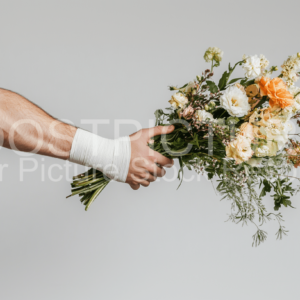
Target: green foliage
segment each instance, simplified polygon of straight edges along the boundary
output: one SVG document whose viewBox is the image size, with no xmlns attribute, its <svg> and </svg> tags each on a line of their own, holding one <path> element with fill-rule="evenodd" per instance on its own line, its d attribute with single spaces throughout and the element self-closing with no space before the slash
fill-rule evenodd
<svg viewBox="0 0 300 300">
<path fill-rule="evenodd" d="M 217 93 L 218 91 L 219 90 L 217 85 L 212 81 L 207 80 L 206 82 L 209 87 L 210 92 L 213 93 Z"/>
<path fill-rule="evenodd" d="M 219 81 L 218 86 L 220 90 L 224 90 L 225 87 L 229 79 L 229 75 L 230 76 L 229 72 L 225 71 Z"/>
<path fill-rule="evenodd" d="M 164 120 L 168 114 L 165 114 L 162 109 L 157 109 L 159 110 L 156 110 L 154 114 L 156 119 L 156 123 L 155 126 L 157 126 L 163 123 Z"/>
<path fill-rule="evenodd" d="M 288 206 L 293 207 L 290 200 L 290 195 L 292 196 L 295 191 L 296 190 L 292 188 L 292 183 L 286 178 L 285 178 L 281 180 L 278 178 L 273 186 L 275 194 L 270 197 L 274 197 L 274 205 L 275 203 L 274 210 L 277 211 L 283 204 L 286 208 Z"/>
<path fill-rule="evenodd" d="M 235 125 L 240 122 L 240 119 L 236 117 L 229 117 L 228 119 L 227 117 L 226 124 L 229 125 Z"/>
<path fill-rule="evenodd" d="M 247 79 L 249 78 L 246 78 L 240 81 L 241 86 L 242 84 L 245 88 L 246 87 L 255 83 L 255 80 L 254 79 L 250 80 Z"/>
<path fill-rule="evenodd" d="M 234 83 L 238 81 L 239 80 L 244 79 L 242 78 L 234 78 L 236 79 L 232 79 L 228 84 L 229 85 Z"/>
<path fill-rule="evenodd" d="M 239 61 L 233 66 L 235 67 L 231 67 L 230 62 L 228 68 L 228 69 L 229 70 L 224 72 L 219 82 L 218 86 L 220 90 L 224 90 L 228 84 L 232 84 L 233 83 L 243 78 L 237 78 L 232 80 L 228 83 L 228 81 L 231 75 L 235 69 L 237 65 L 241 65 L 243 62 L 244 61 Z"/>
</svg>

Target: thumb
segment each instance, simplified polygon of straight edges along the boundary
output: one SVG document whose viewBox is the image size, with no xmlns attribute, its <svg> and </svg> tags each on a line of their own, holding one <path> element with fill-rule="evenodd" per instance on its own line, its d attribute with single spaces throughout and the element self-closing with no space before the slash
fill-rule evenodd
<svg viewBox="0 0 300 300">
<path fill-rule="evenodd" d="M 175 127 L 172 125 L 168 125 L 170 126 L 158 126 L 151 128 L 147 129 L 149 130 L 149 137 L 151 137 L 159 135 L 171 133 L 174 129 Z"/>
</svg>

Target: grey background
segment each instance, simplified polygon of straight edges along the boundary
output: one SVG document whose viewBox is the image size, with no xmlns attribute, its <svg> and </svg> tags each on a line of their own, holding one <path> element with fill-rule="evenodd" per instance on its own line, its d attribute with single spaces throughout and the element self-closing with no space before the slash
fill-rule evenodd
<svg viewBox="0 0 300 300">
<path fill-rule="evenodd" d="M 257 248 L 251 248 L 252 226 L 244 227 L 225 222 L 229 208 L 229 203 L 219 201 L 210 183 L 203 178 L 186 183 L 176 191 L 178 181 L 162 181 L 134 192 L 126 184 L 112 183 L 86 214 L 78 198 L 64 199 L 70 190 L 67 178 L 54 183 L 47 176 L 43 182 L 41 174 L 55 162 L 63 166 L 64 162 L 36 156 L 38 167 L 35 172 L 27 173 L 23 182 L 19 180 L 20 156 L 6 149 L 0 149 L 0 163 L 10 165 L 3 172 L 0 195 L 0 298 L 5 300 L 30 299 L 77 299 L 180 300 L 295 299 L 299 299 L 300 209 L 282 209 L 286 226 L 290 231 L 289 236 L 282 241 L 275 241 L 276 223 L 266 227 L 269 233 L 268 242 Z M 299 36 L 299 1 L 157 1 L 82 1 L 0 0 L 0 86 L 20 93 L 41 106 L 57 118 L 67 119 L 77 125 L 91 131 L 91 125 L 81 125 L 81 119 L 110 119 L 110 125 L 98 126 L 100 135 L 113 138 L 114 119 L 135 119 L 147 128 L 156 108 L 167 108 L 170 95 L 167 85 L 185 84 L 208 66 L 201 57 L 208 46 L 219 46 L 226 54 L 217 75 L 224 71 L 228 63 L 238 61 L 243 54 L 265 54 L 273 64 L 279 66 L 288 55 L 300 51 Z M 121 135 L 129 134 L 135 131 L 134 125 L 124 125 Z M 57 177 L 67 170 L 56 168 L 53 174 Z M 266 197 L 266 207 L 272 208 L 272 200 Z M 75 171 L 73 164 L 69 169 L 72 176 Z M 26 167 L 32 167 L 33 163 L 28 161 Z M 295 196 L 293 205 L 299 206 Z M 186 177 L 193 176 L 188 171 Z"/>
</svg>

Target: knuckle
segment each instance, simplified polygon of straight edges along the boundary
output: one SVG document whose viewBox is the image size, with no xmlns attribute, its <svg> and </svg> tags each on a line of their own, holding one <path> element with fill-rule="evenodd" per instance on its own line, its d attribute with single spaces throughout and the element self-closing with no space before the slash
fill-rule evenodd
<svg viewBox="0 0 300 300">
<path fill-rule="evenodd" d="M 140 185 L 138 184 L 134 186 L 134 190 L 138 190 L 140 187 Z"/>
<path fill-rule="evenodd" d="M 155 163 L 156 159 L 154 156 L 149 156 L 148 159 L 150 162 Z"/>
</svg>

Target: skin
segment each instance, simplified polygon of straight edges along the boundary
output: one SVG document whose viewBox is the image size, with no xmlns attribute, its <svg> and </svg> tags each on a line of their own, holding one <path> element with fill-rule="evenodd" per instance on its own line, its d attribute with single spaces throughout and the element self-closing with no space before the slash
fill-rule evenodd
<svg viewBox="0 0 300 300">
<path fill-rule="evenodd" d="M 0 89 L 0 145 L 6 148 L 26 152 L 31 152 L 42 155 L 54 157 L 59 159 L 68 160 L 72 144 L 77 128 L 73 126 L 57 120 L 42 109 L 19 94 L 4 89 Z M 150 129 L 143 129 L 135 133 L 130 136 L 131 146 L 131 159 L 126 183 L 130 185 L 132 189 L 137 190 L 141 185 L 146 187 L 157 178 L 165 175 L 165 171 L 163 167 L 172 167 L 173 161 L 150 149 L 147 145 L 152 136 L 173 132 L 174 126 L 158 126 Z"/>
</svg>

